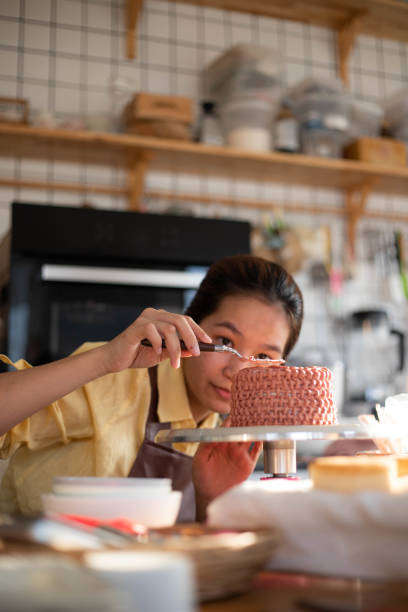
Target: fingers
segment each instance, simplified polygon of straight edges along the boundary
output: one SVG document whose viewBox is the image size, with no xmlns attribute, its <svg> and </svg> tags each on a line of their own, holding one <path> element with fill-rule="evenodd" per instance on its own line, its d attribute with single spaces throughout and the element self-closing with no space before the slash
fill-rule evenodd
<svg viewBox="0 0 408 612">
<path fill-rule="evenodd" d="M 212 339 L 190 316 L 183 316 L 184 319 L 186 323 L 190 326 L 198 340 L 204 342 L 212 343 Z"/>
<path fill-rule="evenodd" d="M 167 311 L 149 308 L 144 310 L 142 314 L 135 322 L 139 333 L 141 332 L 148 338 L 157 354 L 161 354 L 162 340 L 165 341 L 167 353 L 169 357 L 172 366 L 178 368 L 180 364 L 180 358 L 193 355 L 197 356 L 201 353 L 197 341 L 211 342 L 211 339 L 202 328 L 189 317 L 182 315 L 167 312 Z M 180 340 L 183 340 L 186 347 L 186 351 L 181 351 Z"/>
<path fill-rule="evenodd" d="M 222 427 L 231 427 L 231 417 L 229 414 L 222 423 Z"/>
<path fill-rule="evenodd" d="M 162 338 L 154 324 L 151 323 L 146 326 L 146 337 L 150 342 L 154 351 L 160 356 L 162 352 Z"/>
<path fill-rule="evenodd" d="M 244 442 L 230 443 L 235 447 L 236 451 L 245 455 L 249 457 L 250 461 L 255 464 L 260 456 L 262 449 L 263 443 L 258 441 L 259 442 Z"/>
<path fill-rule="evenodd" d="M 254 462 L 257 462 L 262 450 L 263 444 L 262 442 L 254 442 L 252 446 L 249 450 L 249 455 Z"/>
</svg>

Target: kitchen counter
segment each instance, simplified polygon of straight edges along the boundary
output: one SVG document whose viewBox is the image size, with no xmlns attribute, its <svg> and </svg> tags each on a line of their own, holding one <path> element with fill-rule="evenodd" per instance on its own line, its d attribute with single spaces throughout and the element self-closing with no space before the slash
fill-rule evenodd
<svg viewBox="0 0 408 612">
<path fill-rule="evenodd" d="M 304 611 L 315 612 L 408 612 L 408 582 L 383 583 L 362 581 L 355 579 L 345 579 L 297 573 L 288 573 L 273 571 L 262 571 L 255 576 L 251 589 L 239 595 L 203 603 L 198 606 L 197 612 L 300 612 Z M 26 555 L 50 552 L 47 547 L 19 542 L 9 543 L 0 548 L 0 558 L 4 555 Z M 55 557 L 60 557 L 60 554 L 54 552 Z"/>
<path fill-rule="evenodd" d="M 303 611 L 316 612 L 408 612 L 408 583 L 371 583 L 358 580 L 347 580 L 338 578 L 276 572 L 261 572 L 255 579 L 251 590 L 239 596 L 202 604 L 199 608 L 199 612 L 299 612 Z"/>
</svg>

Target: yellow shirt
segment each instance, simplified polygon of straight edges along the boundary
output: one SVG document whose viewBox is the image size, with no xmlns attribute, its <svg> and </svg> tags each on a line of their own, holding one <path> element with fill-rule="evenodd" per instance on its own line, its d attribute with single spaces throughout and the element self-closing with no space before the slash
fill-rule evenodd
<svg viewBox="0 0 408 612">
<path fill-rule="evenodd" d="M 54 476 L 72 476 L 127 477 L 144 437 L 146 420 L 150 403 L 150 383 L 147 369 L 128 369 L 121 372 L 107 375 L 90 382 L 51 404 L 17 425 L 0 438 L 0 459 L 11 458 L 0 489 L 0 512 L 38 513 L 42 510 L 41 494 L 50 491 Z M 193 428 L 197 426 L 190 410 L 182 366 L 178 369 L 172 368 L 167 360 L 158 365 L 158 417 L 161 422 L 171 422 L 173 428 Z M 191 456 L 195 453 L 198 443 L 176 443 L 174 448 Z M 211 414 L 202 422 L 201 427 L 216 427 L 219 415 Z M 86 343 L 75 352 L 81 352 L 96 347 L 97 343 Z M 21 360 L 14 365 L 18 370 L 30 367 L 25 361 Z M 0 356 L 2 360 L 10 363 L 6 357 Z"/>
</svg>

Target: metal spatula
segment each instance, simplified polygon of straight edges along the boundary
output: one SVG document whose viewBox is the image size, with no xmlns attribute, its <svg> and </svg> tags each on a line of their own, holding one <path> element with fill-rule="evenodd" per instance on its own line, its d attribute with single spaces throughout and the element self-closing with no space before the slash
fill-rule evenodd
<svg viewBox="0 0 408 612">
<path fill-rule="evenodd" d="M 197 342 L 201 352 L 226 352 L 234 354 L 238 358 L 242 361 L 249 361 L 253 363 L 266 364 L 273 364 L 280 365 L 285 363 L 284 359 L 257 358 L 253 356 L 245 356 L 240 353 L 235 349 L 231 347 L 224 345 L 220 345 L 202 342 Z M 144 339 L 140 342 L 143 346 L 150 347 L 152 346 L 149 340 Z M 180 345 L 182 350 L 188 350 L 186 347 L 184 342 L 180 339 Z M 166 341 L 162 340 L 162 348 L 166 348 L 165 342 Z"/>
</svg>

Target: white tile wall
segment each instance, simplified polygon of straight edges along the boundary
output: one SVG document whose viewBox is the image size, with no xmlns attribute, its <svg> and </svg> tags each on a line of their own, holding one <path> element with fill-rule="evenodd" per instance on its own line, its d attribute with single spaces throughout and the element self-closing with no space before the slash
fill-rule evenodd
<svg viewBox="0 0 408 612">
<path fill-rule="evenodd" d="M 112 110 L 123 104 L 124 95 L 112 99 L 112 84 L 125 81 L 130 91 L 144 90 L 190 96 L 198 101 L 200 94 L 200 69 L 231 44 L 246 42 L 279 49 L 284 61 L 284 80 L 288 86 L 309 75 L 327 77 L 336 75 L 335 34 L 329 29 L 252 15 L 159 0 L 145 0 L 137 32 L 137 58 L 129 61 L 125 56 L 125 0 L 0 0 L 0 95 L 28 97 L 34 115 L 48 113 L 59 121 L 79 116 L 95 129 L 107 129 L 117 125 L 111 118 Z M 281 203 L 286 201 L 337 207 L 343 203 L 342 194 L 332 190 L 291 187 L 286 185 L 203 178 L 154 172 L 147 177 L 147 185 L 150 190 L 176 190 Z M 351 92 L 366 99 L 378 101 L 408 84 L 408 44 L 359 35 L 350 58 Z M 104 169 L 67 164 L 0 159 L 0 178 L 20 178 L 43 180 L 50 176 L 60 180 L 119 185 L 124 176 L 121 168 Z M 25 189 L 0 188 L 0 237 L 9 227 L 9 205 L 13 199 L 60 204 L 79 205 L 85 200 L 103 208 L 123 209 L 126 205 L 125 198 Z M 266 211 L 208 204 L 183 204 L 179 207 L 207 216 L 227 216 L 258 221 Z M 289 214 L 287 219 L 310 226 L 324 223 L 331 227 L 337 245 L 342 243 L 339 237 L 344 230 L 342 218 L 334 215 Z M 408 197 L 375 196 L 369 202 L 369 209 L 408 212 Z M 159 211 L 166 210 L 170 203 L 145 198 L 144 209 Z M 361 223 L 360 232 L 367 226 L 382 227 L 385 222 L 368 220 Z M 388 222 L 389 227 L 398 226 L 408 233 L 408 228 Z M 316 299 L 309 310 L 316 311 Z M 317 327 L 316 318 L 309 328 Z"/>
</svg>

